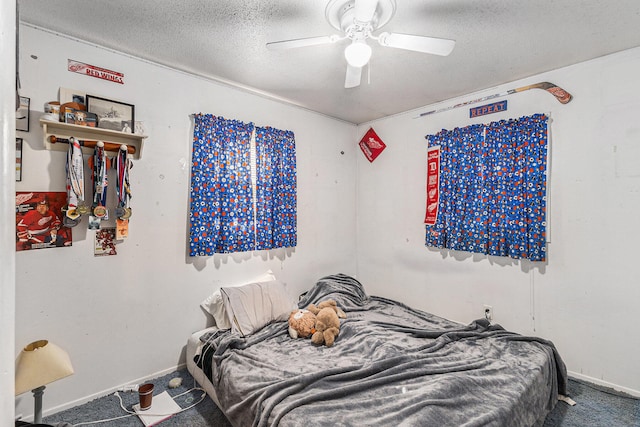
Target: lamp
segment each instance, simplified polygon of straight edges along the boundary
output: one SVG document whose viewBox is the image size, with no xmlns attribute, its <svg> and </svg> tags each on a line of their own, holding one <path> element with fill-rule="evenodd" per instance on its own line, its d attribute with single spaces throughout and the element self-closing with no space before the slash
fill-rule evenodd
<svg viewBox="0 0 640 427">
<path fill-rule="evenodd" d="M 52 343 L 46 340 L 39 340 L 26 345 L 16 359 L 15 378 L 15 394 L 19 395 L 29 390 L 33 392 L 35 401 L 34 418 L 34 423 L 39 424 L 42 420 L 42 396 L 46 385 L 75 373 L 74 372 L 69 356 L 64 350 Z"/>
<path fill-rule="evenodd" d="M 344 54 L 347 61 L 351 66 L 356 67 L 362 67 L 367 64 L 372 54 L 372 50 L 370 46 L 363 40 L 354 40 L 350 45 L 345 48 Z"/>
</svg>

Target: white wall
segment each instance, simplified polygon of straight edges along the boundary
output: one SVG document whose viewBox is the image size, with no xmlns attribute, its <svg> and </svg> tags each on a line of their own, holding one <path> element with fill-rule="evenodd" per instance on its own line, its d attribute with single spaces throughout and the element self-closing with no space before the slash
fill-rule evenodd
<svg viewBox="0 0 640 427">
<path fill-rule="evenodd" d="M 45 413 L 85 401 L 89 397 L 149 375 L 171 369 L 184 362 L 183 348 L 189 335 L 208 323 L 198 304 L 221 285 L 249 280 L 270 268 L 287 284 L 294 296 L 312 286 L 319 277 L 339 272 L 355 273 L 355 126 L 229 87 L 26 26 L 21 26 L 21 63 L 23 95 L 31 98 L 32 111 L 31 132 L 22 134 L 25 138 L 23 181 L 16 184 L 16 191 L 65 191 L 65 152 L 43 150 L 43 133 L 38 121 L 45 102 L 57 99 L 58 87 L 72 88 L 90 94 L 134 103 L 136 119 L 144 121 L 148 137 L 140 160 L 135 161 L 131 174 L 133 196 L 131 203 L 133 211 L 128 240 L 117 246 L 118 256 L 93 257 L 93 231 L 87 231 L 86 219 L 73 230 L 73 247 L 17 252 L 16 257 L 16 349 L 36 339 L 48 339 L 69 351 L 76 374 L 46 387 L 44 402 Z M 293 131 L 296 135 L 298 192 L 298 245 L 294 250 L 246 253 L 194 259 L 187 257 L 189 172 L 191 130 L 190 113 L 203 112 Z M 68 58 L 124 73 L 124 86 L 66 71 Z M 17 398 L 16 413 L 31 414 L 33 402 L 30 392 Z"/>
<path fill-rule="evenodd" d="M 0 99 L 0 133 L 2 142 L 0 146 L 0 214 L 5 221 L 0 221 L 0 388 L 0 425 L 9 425 L 13 423 L 14 407 L 13 392 L 14 388 L 15 284 L 15 255 L 14 251 L 15 233 L 14 219 L 15 181 L 15 145 L 11 142 L 15 140 L 15 61 L 9 58 L 15 58 L 15 2 L 1 2 L 0 7 L 0 58 L 6 58 L 5 64 L 0 69 L 0 80 L 2 95 Z"/>
<path fill-rule="evenodd" d="M 434 110 L 434 105 L 358 127 L 358 139 L 372 126 L 387 145 L 387 149 L 371 164 L 362 156 L 358 156 L 358 244 L 358 276 L 370 293 L 396 298 L 441 316 L 466 323 L 483 316 L 483 304 L 493 305 L 495 321 L 510 330 L 551 339 L 556 345 L 573 375 L 616 387 L 640 395 L 640 368 L 637 363 L 640 350 L 637 327 L 639 321 L 640 275 L 638 268 L 637 241 L 640 236 L 640 222 L 636 219 L 640 208 L 640 120 L 640 49 L 634 49 L 530 78 L 459 99 L 453 99 L 436 106 L 441 108 L 539 81 L 554 82 L 574 95 L 574 100 L 564 106 L 543 90 L 532 90 L 508 96 L 508 112 L 469 119 L 469 107 L 415 119 L 419 112 Z M 550 176 L 550 243 L 548 247 L 548 262 L 541 265 L 501 258 L 426 249 L 424 225 L 427 135 L 446 129 L 536 113 L 550 113 L 552 140 Z"/>
<path fill-rule="evenodd" d="M 568 89 L 576 97 L 569 105 L 560 105 L 546 91 L 534 90 L 510 96 L 508 113 L 469 120 L 467 107 L 415 120 L 414 115 L 431 107 L 381 120 L 371 124 L 389 147 L 372 165 L 360 154 L 355 143 L 370 125 L 356 127 L 325 117 L 23 25 L 21 65 L 24 96 L 32 97 L 32 130 L 25 137 L 23 181 L 15 185 L 18 191 L 64 191 L 64 153 L 45 151 L 37 119 L 45 102 L 55 99 L 60 86 L 135 103 L 137 118 L 144 121 L 149 136 L 142 157 L 131 170 L 134 195 L 130 235 L 115 257 L 93 258 L 93 232 L 86 231 L 86 220 L 74 230 L 74 247 L 16 253 L 16 349 L 37 338 L 48 338 L 70 352 L 77 374 L 47 386 L 44 412 L 68 407 L 124 383 L 173 368 L 184 360 L 183 347 L 190 332 L 206 325 L 198 303 L 221 284 L 246 280 L 270 268 L 297 292 L 307 288 L 320 276 L 336 272 L 356 274 L 356 264 L 352 254 L 357 251 L 357 273 L 369 293 L 399 299 L 414 306 L 465 323 L 481 316 L 483 304 L 493 305 L 496 322 L 517 332 L 553 339 L 573 374 L 640 395 L 640 372 L 635 363 L 640 345 L 633 328 L 638 322 L 639 274 L 636 267 L 635 242 L 640 227 L 634 214 L 640 206 L 640 84 L 636 78 L 640 70 L 640 49 L 632 50 L 482 92 L 488 94 L 548 79 Z M 550 189 L 551 240 L 548 261 L 545 265 L 424 248 L 424 222 L 426 134 L 457 126 L 537 113 L 551 113 L 553 138 Z M 205 112 L 295 131 L 298 151 L 299 244 L 295 251 L 258 252 L 193 260 L 186 256 L 190 130 L 189 113 Z M 125 73 L 125 85 L 114 84 L 65 71 L 68 57 Z M 28 393 L 16 399 L 16 413 L 32 414 L 32 397 Z M 448 105 L 477 97 L 471 95 L 441 104 Z M 2 294 L 13 289 L 3 283 Z"/>
</svg>

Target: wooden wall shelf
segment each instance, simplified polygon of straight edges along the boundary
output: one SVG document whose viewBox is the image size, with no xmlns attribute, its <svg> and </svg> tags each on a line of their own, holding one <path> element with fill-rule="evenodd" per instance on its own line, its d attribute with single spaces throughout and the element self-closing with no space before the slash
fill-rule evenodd
<svg viewBox="0 0 640 427">
<path fill-rule="evenodd" d="M 144 140 L 147 136 L 93 127 L 83 126 L 40 119 L 40 124 L 42 125 L 44 133 L 44 144 L 46 149 L 57 151 L 67 151 L 69 146 L 65 143 L 51 143 L 49 137 L 54 136 L 59 139 L 67 139 L 73 137 L 79 140 L 96 141 L 102 141 L 106 143 L 113 143 L 119 146 L 123 144 L 135 148 L 135 153 L 131 154 L 132 159 L 141 159 Z M 94 149 L 89 147 L 82 148 L 84 154 L 89 155 L 93 154 Z"/>
</svg>

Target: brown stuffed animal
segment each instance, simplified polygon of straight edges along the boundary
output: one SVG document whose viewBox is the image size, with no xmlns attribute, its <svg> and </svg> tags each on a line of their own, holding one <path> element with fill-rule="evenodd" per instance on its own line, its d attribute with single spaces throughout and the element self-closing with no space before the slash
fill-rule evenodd
<svg viewBox="0 0 640 427">
<path fill-rule="evenodd" d="M 324 344 L 329 347 L 332 346 L 339 333 L 340 323 L 340 317 L 346 318 L 344 311 L 338 308 L 336 302 L 333 300 L 329 300 L 321 302 L 317 306 L 311 303 L 308 307 L 308 310 L 316 315 L 316 322 L 315 326 L 316 332 L 312 335 L 311 340 L 314 344 L 320 345 Z"/>
<path fill-rule="evenodd" d="M 289 326 L 289 335 L 293 338 L 306 338 L 312 335 L 315 332 L 316 314 L 306 309 L 298 309 L 292 311 L 289 316 L 288 322 Z"/>
</svg>

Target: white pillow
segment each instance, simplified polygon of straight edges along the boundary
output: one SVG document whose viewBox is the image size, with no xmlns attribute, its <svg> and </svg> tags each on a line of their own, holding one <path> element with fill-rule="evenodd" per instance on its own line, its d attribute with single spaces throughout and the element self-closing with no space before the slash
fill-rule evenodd
<svg viewBox="0 0 640 427">
<path fill-rule="evenodd" d="M 275 280 L 266 282 L 254 283 L 238 287 L 221 288 L 221 294 L 231 325 L 231 331 L 245 337 L 257 331 L 273 321 L 286 321 L 291 311 L 297 307 L 294 300 L 286 292 L 285 285 L 281 282 Z"/>
<path fill-rule="evenodd" d="M 216 326 L 220 329 L 230 329 L 231 325 L 221 295 L 220 290 L 217 290 L 203 301 L 200 305 L 205 311 L 213 316 Z M 243 286 L 250 283 L 265 282 L 275 280 L 275 276 L 271 270 L 270 270 L 253 280 L 237 285 L 238 286 Z"/>
</svg>

